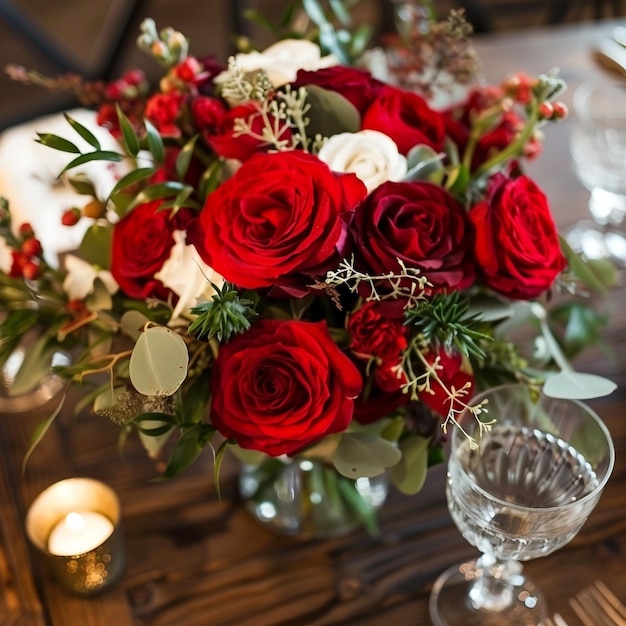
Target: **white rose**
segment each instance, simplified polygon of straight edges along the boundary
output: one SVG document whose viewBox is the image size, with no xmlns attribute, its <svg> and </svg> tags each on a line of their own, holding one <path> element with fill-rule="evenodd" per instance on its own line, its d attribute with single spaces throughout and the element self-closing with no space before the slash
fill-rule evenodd
<svg viewBox="0 0 626 626">
<path fill-rule="evenodd" d="M 84 300 L 88 295 L 94 291 L 94 284 L 97 278 L 100 280 L 110 294 L 116 293 L 119 287 L 112 275 L 109 271 L 99 269 L 82 259 L 74 255 L 68 254 L 65 259 L 65 266 L 67 273 L 63 283 L 63 289 L 67 294 L 70 300 Z"/>
<path fill-rule="evenodd" d="M 173 235 L 175 240 L 175 244 L 172 249 L 169 257 L 155 277 L 176 294 L 179 298 L 172 315 L 173 320 L 201 302 L 210 300 L 214 292 L 211 282 L 220 288 L 224 281 L 223 277 L 216 272 L 202 261 L 194 246 L 185 244 L 185 231 L 175 231 Z"/>
<path fill-rule="evenodd" d="M 319 69 L 337 65 L 338 61 L 334 55 L 321 56 L 320 48 L 315 43 L 305 40 L 285 39 L 270 46 L 262 52 L 240 53 L 234 57 L 237 67 L 245 73 L 253 73 L 260 70 L 264 70 L 272 84 L 276 87 L 295 81 L 298 70 L 314 71 Z M 216 77 L 215 82 L 219 84 L 228 79 L 230 73 L 226 70 Z"/>
<path fill-rule="evenodd" d="M 372 130 L 362 130 L 356 133 L 341 133 L 330 137 L 320 150 L 318 156 L 323 161 L 334 171 L 344 173 L 354 173 L 366 186 L 368 194 L 385 181 L 401 181 L 407 172 L 407 160 L 398 150 L 396 143 L 386 135 L 378 131 Z"/>
</svg>

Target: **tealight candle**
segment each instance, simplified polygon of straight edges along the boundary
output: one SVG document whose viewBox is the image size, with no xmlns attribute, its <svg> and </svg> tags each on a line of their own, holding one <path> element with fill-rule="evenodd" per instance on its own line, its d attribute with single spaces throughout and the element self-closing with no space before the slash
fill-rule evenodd
<svg viewBox="0 0 626 626">
<path fill-rule="evenodd" d="M 96 480 L 84 478 L 72 478 L 55 483 L 39 495 L 30 507 L 26 519 L 26 530 L 31 541 L 40 551 L 49 565 L 53 576 L 65 589 L 73 593 L 88 595 L 102 591 L 119 579 L 124 567 L 124 551 L 120 523 L 120 509 L 118 497 L 109 487 Z"/>
<path fill-rule="evenodd" d="M 89 511 L 71 512 L 52 529 L 48 542 L 48 551 L 54 555 L 65 556 L 80 555 L 93 550 L 105 542 L 114 531 L 114 527 L 110 520 L 100 513 Z"/>
</svg>

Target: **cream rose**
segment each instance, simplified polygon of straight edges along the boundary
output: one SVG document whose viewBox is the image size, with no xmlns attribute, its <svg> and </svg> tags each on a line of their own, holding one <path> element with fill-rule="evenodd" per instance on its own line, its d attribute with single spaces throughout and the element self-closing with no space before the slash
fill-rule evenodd
<svg viewBox="0 0 626 626">
<path fill-rule="evenodd" d="M 185 231 L 175 231 L 173 235 L 175 242 L 169 257 L 155 277 L 176 294 L 179 298 L 171 318 L 175 319 L 184 314 L 188 313 L 189 309 L 204 301 L 210 301 L 214 292 L 211 282 L 220 288 L 224 281 L 223 277 L 203 262 L 197 253 L 194 246 L 185 244 Z"/>
<path fill-rule="evenodd" d="M 329 138 L 319 152 L 318 156 L 323 161 L 334 171 L 344 173 L 354 173 L 366 186 L 368 194 L 385 181 L 400 181 L 407 174 L 407 159 L 398 152 L 398 148 L 394 141 L 381 132 L 373 130 L 362 130 L 356 133 L 340 133 Z"/>
<path fill-rule="evenodd" d="M 95 280 L 99 280 L 104 286 L 109 294 L 114 294 L 118 291 L 119 287 L 117 283 L 109 271 L 100 269 L 74 255 L 68 254 L 65 259 L 65 267 L 67 274 L 63 283 L 63 289 L 67 294 L 70 300 L 83 300 L 94 291 Z"/>
<path fill-rule="evenodd" d="M 234 56 L 234 60 L 237 67 L 246 74 L 264 70 L 272 84 L 276 87 L 295 81 L 298 69 L 313 71 L 335 65 L 339 62 L 334 55 L 321 56 L 320 48 L 315 43 L 306 40 L 286 39 L 273 44 L 262 52 L 240 53 Z M 226 70 L 216 77 L 215 82 L 219 84 L 224 83 L 230 77 L 230 71 Z"/>
</svg>

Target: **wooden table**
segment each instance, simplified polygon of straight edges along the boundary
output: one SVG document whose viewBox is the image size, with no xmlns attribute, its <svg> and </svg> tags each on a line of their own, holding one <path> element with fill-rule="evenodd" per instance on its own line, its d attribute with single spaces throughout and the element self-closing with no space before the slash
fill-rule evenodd
<svg viewBox="0 0 626 626">
<path fill-rule="evenodd" d="M 222 476 L 223 500 L 216 499 L 208 453 L 187 475 L 165 484 L 149 480 L 158 474 L 134 441 L 122 459 L 116 449 L 117 428 L 96 417 L 63 415 L 45 439 L 22 476 L 21 463 L 31 433 L 45 412 L 37 414 L 5 415 L 0 421 L 0 624 L 27 626 L 257 626 L 430 624 L 427 608 L 430 588 L 437 575 L 449 565 L 476 553 L 461 537 L 448 516 L 443 487 L 444 467 L 433 468 L 425 490 L 411 498 L 393 492 L 381 513 L 382 537 L 376 541 L 359 532 L 342 539 L 323 542 L 301 542 L 273 535 L 250 518 L 237 499 L 235 465 L 227 463 Z M 69 596 L 57 587 L 24 537 L 23 522 L 28 505 L 46 486 L 63 478 L 83 475 L 101 479 L 117 490 L 122 502 L 128 564 L 122 580 L 106 594 L 88 600 Z M 595 512 L 575 540 L 560 552 L 527 564 L 527 570 L 542 587 L 553 608 L 577 625 L 566 598 L 600 576 L 626 601 L 626 405 L 626 288 L 617 288 L 607 302 L 613 318 L 606 337 L 613 352 L 609 357 L 600 350 L 588 352 L 580 368 L 611 376 L 621 387 L 610 397 L 592 403 L 612 430 L 618 456 L 615 472 Z M 611 23 L 495 36 L 476 41 L 489 79 L 496 80 L 519 69 L 535 74 L 558 64 L 571 88 L 591 75 L 610 78 L 590 60 L 590 45 L 610 31 Z M 559 224 L 564 227 L 585 214 L 587 194 L 571 174 L 567 147 L 568 123 L 550 127 L 544 154 L 529 170 L 549 195 Z"/>
</svg>

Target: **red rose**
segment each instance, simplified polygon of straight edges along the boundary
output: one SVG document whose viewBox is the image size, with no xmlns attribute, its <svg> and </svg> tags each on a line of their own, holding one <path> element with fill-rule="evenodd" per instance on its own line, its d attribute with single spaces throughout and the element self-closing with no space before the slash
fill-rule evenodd
<svg viewBox="0 0 626 626">
<path fill-rule="evenodd" d="M 399 151 L 405 155 L 415 146 L 423 143 L 437 151 L 443 150 L 445 138 L 445 126 L 442 114 L 430 108 L 424 98 L 417 94 L 389 86 L 386 86 L 365 113 L 362 122 L 362 128 L 377 130 L 389 136 L 398 146 Z"/>
<path fill-rule="evenodd" d="M 436 373 L 442 384 L 431 378 L 430 393 L 425 390 L 419 394 L 419 399 L 441 417 L 446 418 L 452 406 L 449 394 L 453 389 L 457 391 L 467 386 L 467 394 L 462 398 L 465 402 L 473 396 L 474 382 L 473 375 L 464 369 L 464 363 L 461 355 L 457 353 L 447 353 L 442 347 L 437 353 L 431 352 L 424 356 L 431 366 L 439 357 L 439 366 Z M 458 405 L 454 407 L 459 409 Z"/>
<path fill-rule="evenodd" d="M 181 94 L 175 92 L 164 94 L 155 94 L 146 103 L 145 117 L 152 123 L 162 136 L 167 137 L 177 137 L 181 136 L 181 131 L 176 122 L 182 105 L 183 98 Z"/>
<path fill-rule="evenodd" d="M 117 223 L 113 231 L 112 246 L 111 272 L 123 292 L 131 297 L 142 299 L 164 290 L 163 285 L 153 277 L 159 270 L 167 259 L 174 244 L 173 233 L 179 225 L 178 219 L 172 219 L 169 211 L 159 210 L 162 201 L 158 200 L 138 206 L 131 211 Z"/>
<path fill-rule="evenodd" d="M 379 95 L 385 84 L 375 78 L 368 72 L 361 69 L 337 65 L 312 71 L 298 70 L 296 82 L 292 84 L 293 88 L 310 85 L 315 85 L 327 90 L 336 92 L 348 100 L 362 114 Z"/>
<path fill-rule="evenodd" d="M 230 281 L 244 288 L 259 288 L 277 286 L 307 291 L 312 277 L 321 275 L 337 265 L 343 254 L 346 236 L 345 220 L 355 205 L 367 194 L 364 185 L 352 174 L 336 175 L 315 156 L 304 152 L 292 151 L 256 155 L 244 163 L 233 176 L 209 195 L 200 215 L 200 223 L 203 230 L 200 241 L 194 241 L 199 253 L 205 262 Z"/>
<path fill-rule="evenodd" d="M 204 133 L 215 134 L 223 119 L 227 112 L 227 107 L 221 100 L 207 96 L 200 96 L 193 99 L 190 106 L 192 116 L 195 126 Z"/>
<path fill-rule="evenodd" d="M 514 179 L 499 178 L 494 181 L 488 198 L 472 208 L 469 215 L 474 224 L 476 232 L 475 254 L 479 275 L 483 282 L 494 290 L 510 298 L 519 299 L 533 299 L 550 287 L 558 274 L 564 269 L 566 262 L 561 250 L 558 234 L 545 196 L 533 181 L 524 176 Z"/>
<path fill-rule="evenodd" d="M 475 270 L 472 254 L 473 244 L 473 229 L 464 209 L 444 188 L 428 182 L 385 182 L 374 191 L 356 208 L 350 232 L 353 243 L 356 268 L 370 275 L 378 275 L 400 270 L 398 259 L 404 263 L 407 268 L 418 268 L 436 290 L 458 290 L 466 288 L 474 282 Z"/>
<path fill-rule="evenodd" d="M 248 332 L 238 335 L 220 348 L 211 379 L 212 392 L 211 421 L 224 437 L 235 439 L 242 448 L 257 450 L 273 456 L 292 453 L 321 439 L 327 435 L 345 430 L 352 419 L 354 399 L 361 391 L 362 381 L 358 370 L 330 337 L 325 322 L 311 323 L 289 320 L 263 319 L 254 324 Z"/>
<path fill-rule="evenodd" d="M 358 356 L 366 359 L 373 358 L 383 361 L 398 361 L 402 352 L 407 346 L 407 337 L 408 329 L 403 323 L 402 314 L 391 317 L 383 313 L 383 307 L 380 302 L 372 301 L 366 301 L 358 310 L 348 316 L 347 327 L 350 337 L 350 349 Z"/>
</svg>

